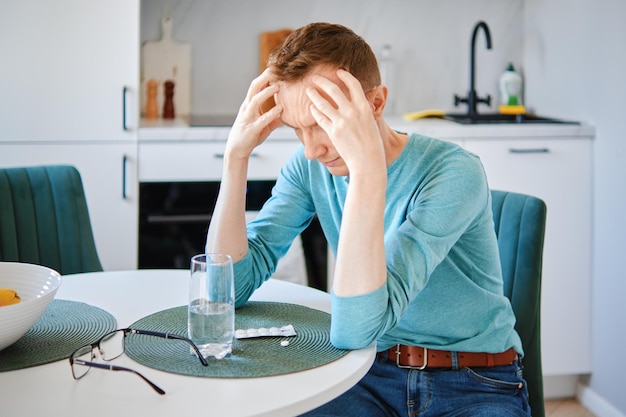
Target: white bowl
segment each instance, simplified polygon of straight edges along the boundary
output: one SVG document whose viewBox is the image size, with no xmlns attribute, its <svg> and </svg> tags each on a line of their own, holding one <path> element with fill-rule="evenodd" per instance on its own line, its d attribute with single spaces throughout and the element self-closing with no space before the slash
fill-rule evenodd
<svg viewBox="0 0 626 417">
<path fill-rule="evenodd" d="M 54 297 L 62 281 L 60 274 L 52 269 L 39 265 L 11 262 L 0 262 L 0 288 L 10 288 L 16 290 L 21 299 L 19 303 L 7 306 L 0 306 L 0 351 L 18 340 L 29 330 L 42 315 Z"/>
</svg>

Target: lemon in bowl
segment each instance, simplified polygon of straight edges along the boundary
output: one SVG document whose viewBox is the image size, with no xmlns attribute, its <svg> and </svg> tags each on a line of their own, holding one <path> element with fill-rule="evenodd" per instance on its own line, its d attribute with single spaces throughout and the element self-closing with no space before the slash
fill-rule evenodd
<svg viewBox="0 0 626 417">
<path fill-rule="evenodd" d="M 62 281 L 61 275 L 52 269 L 43 266 L 25 263 L 11 262 L 0 262 L 0 315 L 0 351 L 19 340 L 37 321 L 43 314 L 54 297 Z"/>
</svg>

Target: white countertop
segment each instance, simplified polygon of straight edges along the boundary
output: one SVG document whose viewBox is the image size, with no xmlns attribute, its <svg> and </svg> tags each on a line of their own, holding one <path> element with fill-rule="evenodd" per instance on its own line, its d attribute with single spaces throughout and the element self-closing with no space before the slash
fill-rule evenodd
<svg viewBox="0 0 626 417">
<path fill-rule="evenodd" d="M 429 136 L 452 140 L 459 139 L 528 138 L 539 138 L 543 137 L 558 138 L 593 137 L 596 129 L 588 123 L 574 124 L 492 124 L 464 125 L 437 118 L 428 118 L 410 122 L 406 121 L 400 116 L 385 117 L 391 127 L 400 131 L 420 133 Z M 217 141 L 226 140 L 230 127 L 226 126 L 204 127 L 190 127 L 185 117 L 169 120 L 148 120 L 142 119 L 138 136 L 140 142 L 185 141 Z M 270 134 L 269 140 L 298 140 L 290 127 L 280 127 Z"/>
</svg>

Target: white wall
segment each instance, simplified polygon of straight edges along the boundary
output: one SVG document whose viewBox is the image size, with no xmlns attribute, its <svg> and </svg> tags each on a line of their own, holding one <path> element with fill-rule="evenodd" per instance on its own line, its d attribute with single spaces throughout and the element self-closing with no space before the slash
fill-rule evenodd
<svg viewBox="0 0 626 417">
<path fill-rule="evenodd" d="M 423 0 L 298 0 L 226 0 L 192 1 L 143 0 L 142 6 L 141 37 L 143 41 L 160 40 L 160 18 L 168 9 L 173 21 L 173 36 L 177 41 L 193 43 L 192 112 L 198 114 L 220 114 L 237 112 L 250 81 L 256 76 L 258 69 L 258 42 L 260 32 L 288 28 L 295 28 L 314 21 L 328 21 L 349 26 L 368 41 L 377 53 L 385 42 L 391 44 L 396 60 L 397 107 L 400 112 L 414 111 L 429 108 L 452 110 L 454 93 L 465 96 L 469 87 L 469 43 L 474 24 L 480 20 L 486 21 L 491 29 L 493 49 L 486 52 L 484 35 L 479 35 L 477 47 L 477 89 L 480 95 L 491 94 L 493 100 L 497 101 L 497 79 L 509 61 L 519 65 L 522 57 L 522 0 L 445 0 L 441 1 Z M 467 109 L 459 107 L 458 112 Z"/>
<path fill-rule="evenodd" d="M 593 410 L 599 415 L 626 415 L 626 399 L 622 376 L 626 373 L 626 363 L 621 357 L 626 344 L 626 304 L 623 297 L 626 292 L 626 274 L 623 262 L 626 255 L 626 122 L 624 100 L 626 93 L 626 2 L 619 0 L 525 0 L 524 58 L 526 81 L 526 99 L 544 113 L 589 121 L 596 125 L 597 137 L 594 146 L 594 233 L 592 315 L 593 340 L 592 357 L 593 372 L 588 382 L 589 388 L 604 402 L 604 410 Z M 587 404 L 594 408 L 598 404 Z M 568 289 L 563 288 L 565 297 Z"/>
</svg>

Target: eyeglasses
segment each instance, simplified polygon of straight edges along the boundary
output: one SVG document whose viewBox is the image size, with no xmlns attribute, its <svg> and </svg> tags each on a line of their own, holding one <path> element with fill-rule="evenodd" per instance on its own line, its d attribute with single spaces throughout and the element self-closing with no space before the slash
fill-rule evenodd
<svg viewBox="0 0 626 417">
<path fill-rule="evenodd" d="M 166 394 L 163 390 L 139 372 L 129 368 L 118 366 L 94 362 L 97 358 L 97 351 L 103 361 L 110 361 L 116 359 L 125 352 L 125 342 L 127 334 L 134 334 L 145 335 L 184 341 L 190 344 L 203 366 L 208 366 L 208 363 L 199 350 L 193 341 L 187 338 L 173 334 L 127 328 L 113 331 L 106 334 L 96 342 L 82 347 L 73 352 L 69 358 L 72 374 L 74 379 L 78 380 L 85 376 L 91 368 L 96 368 L 114 371 L 125 371 L 133 373 L 139 376 L 161 395 Z"/>
</svg>

